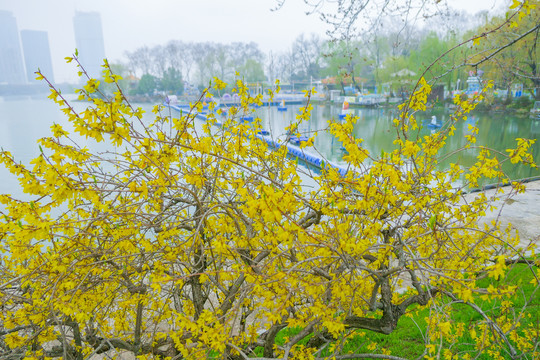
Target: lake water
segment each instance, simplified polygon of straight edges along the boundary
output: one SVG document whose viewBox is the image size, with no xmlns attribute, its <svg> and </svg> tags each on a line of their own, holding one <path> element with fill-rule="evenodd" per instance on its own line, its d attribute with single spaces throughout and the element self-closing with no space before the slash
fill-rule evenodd
<svg viewBox="0 0 540 360">
<path fill-rule="evenodd" d="M 67 119 L 53 102 L 43 97 L 0 98 L 0 147 L 11 152 L 20 161 L 26 164 L 40 153 L 36 142 L 39 138 L 50 135 L 50 126 L 55 122 L 68 129 Z M 477 143 L 503 151 L 514 146 L 516 137 L 537 138 L 540 133 L 540 122 L 506 115 L 497 115 L 478 113 L 468 117 L 468 121 L 459 124 L 455 136 L 447 141 L 449 152 L 458 149 L 466 143 L 463 135 L 467 133 L 467 124 L 472 123 L 480 128 Z M 364 144 L 371 154 L 378 155 L 382 149 L 392 149 L 395 133 L 391 123 L 396 114 L 390 110 L 378 108 L 374 109 L 355 109 L 349 110 L 360 118 L 354 129 L 356 136 L 365 140 Z M 263 119 L 263 126 L 277 134 L 282 134 L 284 130 L 295 118 L 299 111 L 300 105 L 288 106 L 287 111 L 281 112 L 275 107 L 262 107 L 256 110 L 256 115 Z M 301 131 L 309 132 L 326 129 L 329 119 L 338 119 L 340 108 L 327 105 L 315 105 L 312 114 L 312 119 L 301 127 Z M 316 149 L 330 161 L 341 163 L 343 154 L 340 143 L 327 133 L 319 131 L 315 143 Z M 0 193 L 8 193 L 18 197 L 22 196 L 16 178 L 0 166 Z M 514 180 L 540 175 L 540 171 L 521 166 L 506 164 L 505 169 Z M 478 149 L 469 149 L 451 160 L 467 167 L 471 165 L 478 153 Z M 82 139 L 84 145 L 95 150 L 104 148 L 102 144 L 96 144 Z M 540 144 L 535 144 L 533 149 L 534 159 L 540 159 Z M 147 111 L 148 120 L 150 123 L 152 104 L 142 104 L 141 107 Z M 448 115 L 444 113 L 436 113 L 439 120 L 445 121 Z M 82 109 L 87 104 L 74 102 L 75 108 Z M 426 128 L 420 131 L 421 136 L 429 134 L 430 130 Z M 429 119 L 432 114 L 427 114 L 424 119 Z"/>
<path fill-rule="evenodd" d="M 11 152 L 17 161 L 27 165 L 34 158 L 40 154 L 37 139 L 44 137 L 51 136 L 50 127 L 55 123 L 62 125 L 65 130 L 72 131 L 67 119 L 56 104 L 45 96 L 35 97 L 0 97 L 0 147 L 4 150 Z M 10 194 L 19 198 L 25 198 L 19 188 L 17 179 L 0 164 L 0 194 Z M 104 143 L 98 143 L 81 138 L 76 138 L 80 145 L 85 146 L 92 150 L 104 150 L 106 147 Z M 80 102 L 70 102 L 78 110 L 83 110 L 87 104 Z M 141 106 L 149 112 L 153 106 L 148 103 Z"/>
<path fill-rule="evenodd" d="M 540 121 L 536 121 L 526 117 L 518 117 L 506 114 L 494 114 L 479 112 L 469 114 L 467 121 L 460 121 L 456 126 L 455 136 L 448 138 L 444 153 L 450 153 L 463 147 L 466 143 L 465 135 L 469 134 L 469 123 L 479 128 L 476 145 L 482 145 L 505 153 L 505 150 L 516 146 L 516 138 L 537 139 L 540 135 Z M 376 157 L 383 151 L 389 151 L 395 148 L 394 142 L 396 135 L 393 120 L 399 114 L 394 110 L 383 108 L 357 108 L 348 111 L 359 118 L 354 128 L 354 136 L 364 139 L 363 145 L 370 153 Z M 264 127 L 268 129 L 278 129 L 277 133 L 284 133 L 283 129 L 294 120 L 300 106 L 289 106 L 286 112 L 278 111 L 276 107 L 264 107 L 257 109 L 256 114 L 262 118 Z M 326 105 L 316 105 L 313 110 L 311 120 L 303 125 L 300 130 L 307 133 L 326 128 L 330 119 L 338 120 L 341 107 Z M 329 160 L 340 163 L 344 154 L 341 149 L 342 145 L 329 134 L 324 132 L 319 132 L 315 142 L 315 148 Z M 457 163 L 463 166 L 472 166 L 475 162 L 480 150 L 473 147 L 451 157 L 446 161 L 439 164 L 440 169 L 446 168 L 450 162 Z M 526 166 L 519 166 L 506 162 L 503 166 L 503 170 L 513 179 L 522 179 L 540 176 L 540 171 Z M 449 117 L 449 112 L 442 111 L 416 115 L 418 121 L 424 124 L 418 133 L 421 138 L 435 131 L 427 127 L 431 120 L 431 116 L 435 115 L 439 124 L 445 122 Z M 540 162 L 540 143 L 535 143 L 532 152 L 535 159 Z"/>
</svg>

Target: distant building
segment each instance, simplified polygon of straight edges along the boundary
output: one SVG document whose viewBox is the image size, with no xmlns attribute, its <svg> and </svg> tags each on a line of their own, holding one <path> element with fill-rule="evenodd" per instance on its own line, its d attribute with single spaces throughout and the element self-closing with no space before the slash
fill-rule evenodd
<svg viewBox="0 0 540 360">
<path fill-rule="evenodd" d="M 467 80 L 467 90 L 464 91 L 468 94 L 477 94 L 481 92 L 482 90 L 482 78 L 483 72 L 482 70 L 474 71 L 470 70 L 472 71 L 469 71 L 469 76 Z"/>
<path fill-rule="evenodd" d="M 15 17 L 13 16 L 11 12 L 0 10 L 0 83 L 17 84 L 22 84 L 26 83 L 25 79 L 23 58 L 22 58 L 19 34 Z"/>
<path fill-rule="evenodd" d="M 27 30 L 21 30 L 21 37 L 26 68 L 27 79 L 29 83 L 37 82 L 35 73 L 39 68 L 42 74 L 50 81 L 54 83 L 54 77 L 50 50 L 47 32 L 43 31 Z"/>
<path fill-rule="evenodd" d="M 99 79 L 102 75 L 103 68 L 101 66 L 105 57 L 105 53 L 104 46 L 102 26 L 100 14 L 96 12 L 77 12 L 74 17 L 74 28 L 76 44 L 80 61 L 90 77 Z"/>
</svg>

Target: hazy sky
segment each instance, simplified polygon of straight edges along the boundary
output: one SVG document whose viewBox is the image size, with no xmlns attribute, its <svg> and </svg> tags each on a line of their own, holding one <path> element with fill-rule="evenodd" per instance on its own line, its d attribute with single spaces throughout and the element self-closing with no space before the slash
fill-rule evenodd
<svg viewBox="0 0 540 360">
<path fill-rule="evenodd" d="M 103 28 L 106 56 L 112 62 L 124 59 L 124 51 L 133 50 L 140 46 L 164 44 L 172 39 L 200 42 L 209 41 L 227 43 L 235 41 L 257 42 L 263 52 L 287 50 L 295 38 L 302 33 L 317 33 L 323 36 L 327 29 L 317 16 L 304 15 L 307 9 L 302 0 L 288 0 L 280 11 L 270 11 L 276 4 L 275 0 L 24 0 L 0 0 L 0 10 L 10 10 L 16 17 L 19 30 L 27 29 L 48 31 L 56 82 L 62 82 L 75 79 L 75 71 L 73 66 L 64 64 L 63 58 L 72 54 L 75 48 L 75 41 L 73 31 L 73 16 L 76 11 L 100 11 Z M 459 9 L 466 9 L 471 13 L 492 8 L 505 0 L 447 0 L 451 5 Z"/>
</svg>

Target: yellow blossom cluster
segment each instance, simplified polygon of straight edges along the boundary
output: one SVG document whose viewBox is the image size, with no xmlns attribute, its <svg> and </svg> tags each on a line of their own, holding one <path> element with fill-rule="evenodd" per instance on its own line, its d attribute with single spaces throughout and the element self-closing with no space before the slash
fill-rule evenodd
<svg viewBox="0 0 540 360">
<path fill-rule="evenodd" d="M 79 94 L 89 105 L 79 113 L 53 88 L 53 98 L 68 116 L 76 136 L 110 144 L 109 152 L 96 153 L 71 142 L 70 134 L 57 124 L 51 127 L 52 136 L 40 140 L 41 152 L 27 167 L 19 163 L 7 152 L 0 152 L 0 162 L 19 178 L 20 186 L 32 200 L 22 200 L 1 194 L 0 249 L 0 351 L 9 356 L 32 358 L 83 358 L 104 353 L 114 357 L 125 351 L 141 358 L 230 358 L 249 357 L 311 359 L 322 356 L 341 356 L 342 344 L 363 330 L 389 334 L 398 326 L 398 320 L 416 307 L 430 309 L 433 315 L 427 319 L 426 357 L 454 359 L 453 344 L 468 335 L 476 342 L 475 349 L 497 356 L 504 353 L 538 354 L 531 327 L 517 325 L 525 321 L 509 310 L 505 322 L 491 319 L 478 305 L 477 296 L 487 296 L 512 310 L 509 300 L 516 288 L 481 287 L 480 278 L 502 279 L 508 270 L 507 260 L 524 255 L 516 246 L 518 239 L 495 223 L 485 227 L 478 222 L 491 204 L 483 194 L 466 202 L 453 184 L 464 179 L 473 186 L 482 177 L 508 180 L 499 167 L 501 160 L 535 165 L 529 152 L 532 141 L 518 139 L 518 146 L 497 159 L 484 149 L 470 170 L 453 163 L 446 171 L 435 166 L 454 125 L 475 105 L 458 99 L 459 110 L 442 132 L 414 139 L 414 112 L 423 110 L 431 87 L 423 78 L 396 126 L 396 149 L 374 156 L 352 134 L 356 119 L 350 116 L 342 123 L 330 123 L 329 131 L 349 152 L 344 159 L 350 171 L 345 176 L 324 163 L 318 174 L 311 174 L 312 187 L 302 185 L 307 172 L 287 154 L 286 146 L 270 147 L 260 135 L 260 118 L 246 124 L 238 120 L 263 98 L 253 97 L 240 79 L 233 89 L 242 99 L 220 128 L 212 112 L 202 130 L 194 124 L 202 103 L 193 103 L 190 112 L 177 118 L 163 115 L 159 106 L 154 109 L 151 124 L 126 99 L 120 89 L 110 98 L 91 96 L 99 91 L 99 82 L 91 79 Z M 452 318 L 447 311 L 454 304 L 466 304 L 487 317 L 466 332 L 467 325 Z M 299 124 L 310 119 L 310 92 L 306 92 L 307 102 L 288 131 L 296 134 Z M 113 84 L 120 79 L 104 64 L 104 80 Z M 370 341 L 364 348 L 389 357 L 389 352 Z M 215 78 L 213 91 L 220 92 L 226 84 Z"/>
</svg>

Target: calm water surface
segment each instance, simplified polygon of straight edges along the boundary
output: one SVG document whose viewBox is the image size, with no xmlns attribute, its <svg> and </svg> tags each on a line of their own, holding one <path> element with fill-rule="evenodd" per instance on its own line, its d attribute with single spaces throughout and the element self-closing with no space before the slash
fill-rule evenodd
<svg viewBox="0 0 540 360">
<path fill-rule="evenodd" d="M 516 146 L 515 138 L 537 139 L 540 135 L 540 121 L 535 121 L 529 118 L 517 117 L 506 114 L 493 114 L 478 112 L 469 115 L 467 121 L 460 121 L 456 126 L 455 136 L 448 138 L 443 153 L 451 153 L 467 144 L 464 136 L 469 134 L 469 124 L 479 127 L 476 145 L 482 145 L 505 153 L 505 150 Z M 397 111 L 381 108 L 363 108 L 348 110 L 359 118 L 354 128 L 355 137 L 364 139 L 363 145 L 372 155 L 377 156 L 383 151 L 389 151 L 395 148 L 393 142 L 396 138 L 396 134 L 393 124 L 393 120 L 397 115 Z M 264 107 L 257 110 L 257 114 L 262 118 L 264 127 L 268 129 L 278 129 L 277 133 L 284 133 L 284 127 L 291 123 L 299 112 L 300 106 L 289 106 L 286 112 L 278 112 L 276 107 Z M 319 105 L 314 107 L 311 120 L 303 125 L 300 130 L 307 133 L 326 128 L 330 119 L 338 120 L 341 109 L 335 106 L 325 105 Z M 342 162 L 343 152 L 341 148 L 341 144 L 328 133 L 318 132 L 314 147 L 330 160 L 338 163 Z M 465 166 L 473 165 L 480 150 L 476 148 L 471 148 L 454 155 L 439 165 L 441 169 L 448 167 L 448 163 L 456 163 Z M 503 165 L 503 170 L 513 179 L 522 179 L 535 176 L 540 176 L 540 171 L 526 166 L 517 166 L 508 162 Z M 425 124 L 416 135 L 423 137 L 435 131 L 428 128 L 432 115 L 436 116 L 439 123 L 443 123 L 449 118 L 449 114 L 444 111 L 422 114 L 416 115 L 417 121 Z M 540 161 L 540 144 L 536 142 L 533 146 L 532 152 L 536 162 Z"/>
<path fill-rule="evenodd" d="M 66 130 L 70 128 L 66 118 L 55 103 L 45 98 L 12 98 L 0 98 L 0 147 L 11 152 L 21 162 L 27 164 L 40 153 L 36 142 L 39 138 L 50 135 L 50 127 L 54 122 L 62 125 Z M 467 132 L 467 124 L 474 124 L 480 128 L 477 144 L 485 145 L 504 152 L 508 148 L 515 146 L 515 137 L 538 138 L 540 131 L 540 122 L 525 118 L 517 118 L 512 116 L 477 113 L 470 116 L 468 121 L 459 124 L 455 136 L 447 141 L 447 151 L 452 151 L 459 148 L 465 144 L 464 136 Z M 364 139 L 364 145 L 372 154 L 377 155 L 394 147 L 395 132 L 391 123 L 396 114 L 386 109 L 353 109 L 349 111 L 360 117 L 354 129 L 356 136 Z M 341 144 L 329 134 L 323 131 L 328 125 L 328 119 L 338 119 L 340 108 L 327 105 L 319 105 L 314 107 L 311 120 L 303 124 L 299 131 L 308 133 L 319 130 L 314 147 L 329 160 L 340 163 L 343 155 Z M 281 112 L 275 107 L 261 107 L 254 112 L 262 119 L 263 126 L 277 136 L 284 134 L 284 130 L 295 118 L 299 111 L 300 105 L 288 107 L 287 111 Z M 8 193 L 18 197 L 22 197 L 16 178 L 0 166 L 0 193 Z M 506 165 L 505 169 L 515 180 L 540 175 L 539 171 L 522 166 Z M 474 161 L 479 149 L 470 149 L 452 158 L 451 161 L 469 167 Z M 105 150 L 104 145 L 81 139 L 83 145 L 92 150 Z M 148 123 L 152 118 L 152 104 L 139 105 L 147 111 Z M 534 159 L 540 159 L 540 144 L 535 144 L 533 149 Z M 447 119 L 448 115 L 443 113 L 436 113 L 439 121 Z M 87 104 L 74 102 L 73 105 L 81 111 Z M 428 135 L 431 131 L 426 127 L 420 131 L 419 136 Z M 430 119 L 432 114 L 426 114 L 425 119 Z"/>
<path fill-rule="evenodd" d="M 57 104 L 43 96 L 39 97 L 0 97 L 0 147 L 4 150 L 11 152 L 17 161 L 27 165 L 40 154 L 37 140 L 43 137 L 51 136 L 50 127 L 55 123 L 60 125 L 72 134 L 72 129 L 66 117 L 61 111 Z M 18 198 L 26 198 L 20 190 L 16 177 L 10 173 L 0 164 L 0 194 L 10 194 Z M 82 147 L 86 147 L 94 151 L 103 151 L 107 149 L 105 142 L 99 143 L 80 137 L 76 137 L 78 144 Z M 74 101 L 69 103 L 80 112 L 89 104 Z M 144 104 L 140 105 L 149 115 L 153 105 Z"/>
</svg>

